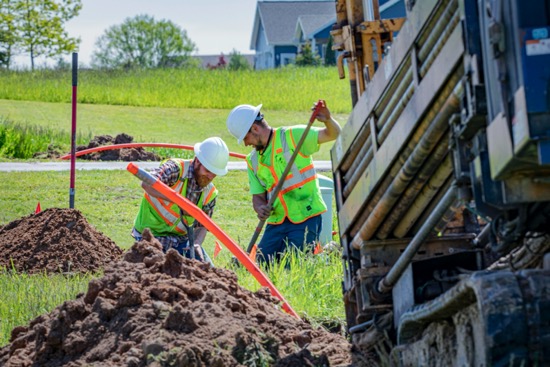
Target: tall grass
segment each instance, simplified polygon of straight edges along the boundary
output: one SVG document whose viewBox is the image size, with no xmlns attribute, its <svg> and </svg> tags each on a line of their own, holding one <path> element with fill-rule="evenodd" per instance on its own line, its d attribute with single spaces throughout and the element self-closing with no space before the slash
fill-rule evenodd
<svg viewBox="0 0 550 367">
<path fill-rule="evenodd" d="M 62 275 L 30 275 L 23 273 L 8 272 L 0 267 L 0 347 L 8 342 L 13 328 L 20 325 L 24 325 L 39 315 L 49 312 L 67 300 L 75 298 L 77 294 L 86 291 L 88 283 L 95 275 L 77 275 L 70 277 Z"/>
<path fill-rule="evenodd" d="M 82 103 L 120 105 L 220 109 L 230 109 L 239 104 L 245 103 L 256 104 L 262 103 L 270 110 L 302 111 L 318 99 L 325 99 L 334 113 L 350 113 L 349 83 L 339 80 L 336 68 L 320 67 L 290 67 L 285 68 L 259 71 L 239 71 L 194 69 L 186 70 L 167 69 L 151 70 L 113 71 L 83 70 L 79 73 L 78 101 Z M 41 70 L 33 72 L 29 71 L 0 71 L 0 99 L 8 99 L 53 102 L 71 102 L 71 71 Z"/>
<path fill-rule="evenodd" d="M 35 153 L 48 151 L 54 149 L 61 151 L 66 151 L 70 148 L 70 144 L 64 144 L 60 142 L 70 142 L 70 137 L 67 132 L 40 126 L 17 123 L 0 117 L 0 157 L 9 158 L 29 159 L 34 157 Z M 90 133 L 86 134 L 78 133 L 76 139 L 78 144 L 87 144 L 91 137 Z"/>
<path fill-rule="evenodd" d="M 262 268 L 269 278 L 289 302 L 292 307 L 304 318 L 318 325 L 337 324 L 344 324 L 343 305 L 341 291 L 341 283 L 343 275 L 340 251 L 334 250 L 314 255 L 310 252 L 306 253 L 292 250 L 285 253 L 278 262 L 262 264 Z M 249 289 L 256 290 L 259 286 L 246 270 L 239 267 L 234 269 L 238 276 L 240 284 Z"/>
</svg>

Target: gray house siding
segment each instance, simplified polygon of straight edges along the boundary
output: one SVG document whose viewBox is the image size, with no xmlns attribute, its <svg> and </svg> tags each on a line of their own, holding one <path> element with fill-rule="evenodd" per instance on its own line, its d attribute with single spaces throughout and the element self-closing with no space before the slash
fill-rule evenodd
<svg viewBox="0 0 550 367">
<path fill-rule="evenodd" d="M 264 69 L 275 68 L 274 57 L 274 46 L 268 45 L 264 27 L 260 23 L 260 27 L 258 31 L 258 35 L 255 50 L 256 48 L 256 57 L 254 65 L 254 68 L 258 70 Z"/>
</svg>

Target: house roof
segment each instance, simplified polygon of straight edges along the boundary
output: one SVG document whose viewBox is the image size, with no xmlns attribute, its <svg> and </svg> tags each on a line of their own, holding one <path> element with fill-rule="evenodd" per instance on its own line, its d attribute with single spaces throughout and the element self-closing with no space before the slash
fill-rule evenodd
<svg viewBox="0 0 550 367">
<path fill-rule="evenodd" d="M 251 42 L 251 49 L 256 49 L 256 43 L 260 28 L 260 23 L 264 27 L 267 44 L 274 45 L 289 45 L 294 44 L 294 39 L 298 20 L 300 16 L 313 15 L 321 16 L 326 20 L 326 15 L 331 15 L 335 20 L 336 16 L 335 4 L 334 0 L 322 1 L 258 1 L 257 6 Z"/>
<path fill-rule="evenodd" d="M 314 35 L 330 26 L 336 22 L 335 14 L 323 14 L 319 15 L 301 15 L 298 19 L 294 38 L 295 40 L 299 39 L 300 34 L 303 34 L 305 39 L 312 38 Z"/>
</svg>

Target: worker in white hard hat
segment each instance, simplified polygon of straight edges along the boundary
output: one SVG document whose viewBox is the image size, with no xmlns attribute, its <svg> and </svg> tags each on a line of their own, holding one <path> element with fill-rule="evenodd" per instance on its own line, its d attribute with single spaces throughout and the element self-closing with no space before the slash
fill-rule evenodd
<svg viewBox="0 0 550 367">
<path fill-rule="evenodd" d="M 174 158 L 164 161 L 159 168 L 151 172 L 153 176 L 196 205 L 212 218 L 218 192 L 212 182 L 216 176 L 224 176 L 227 172 L 227 165 L 229 158 L 229 151 L 224 141 L 218 137 L 211 137 L 194 145 L 195 158 L 191 160 L 178 159 Z M 211 262 L 201 246 L 207 232 L 206 228 L 188 214 L 149 185 L 142 182 L 142 186 L 145 191 L 138 213 L 135 219 L 132 235 L 137 241 L 141 241 L 144 228 L 149 228 L 154 237 L 162 244 L 165 253 L 171 248 L 176 249 L 181 255 L 199 260 Z M 189 244 L 191 237 L 194 241 Z"/>
<path fill-rule="evenodd" d="M 311 249 L 319 239 L 322 223 L 321 214 L 327 210 L 321 194 L 319 183 L 313 164 L 312 154 L 318 152 L 321 144 L 336 140 L 341 130 L 340 125 L 332 116 L 324 102 L 318 111 L 316 119 L 324 124 L 324 127 L 311 127 L 282 187 L 271 207 L 268 206 L 270 197 L 306 128 L 305 124 L 286 127 L 274 128 L 269 125 L 261 111 L 262 105 L 239 105 L 231 111 L 226 121 L 228 129 L 238 142 L 254 148 L 247 158 L 248 174 L 253 207 L 259 220 L 265 220 L 267 224 L 257 252 L 258 260 L 263 261 L 276 260 L 290 245 L 302 250 Z"/>
</svg>

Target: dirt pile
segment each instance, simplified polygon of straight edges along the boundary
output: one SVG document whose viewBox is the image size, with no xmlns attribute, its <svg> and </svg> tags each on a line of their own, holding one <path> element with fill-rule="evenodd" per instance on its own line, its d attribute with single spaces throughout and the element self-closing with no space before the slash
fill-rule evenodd
<svg viewBox="0 0 550 367">
<path fill-rule="evenodd" d="M 83 155 L 78 158 L 97 161 L 160 161 L 160 157 L 155 153 L 145 151 L 142 147 L 136 148 L 129 148 L 110 150 L 101 151 Z M 111 135 L 95 136 L 87 146 L 77 146 L 76 151 L 95 148 L 100 146 L 133 143 L 133 137 L 123 133 L 118 135 L 114 139 Z"/>
<path fill-rule="evenodd" d="M 112 240 L 91 226 L 79 211 L 74 209 L 68 209 L 50 208 L 39 213 L 30 215 L 11 222 L 0 228 L 0 267 L 5 267 L 9 269 L 13 266 L 17 271 L 30 273 L 55 272 L 94 272 L 120 259 L 122 251 Z"/>
<path fill-rule="evenodd" d="M 12 332 L 10 343 L 0 350 L 0 366 L 80 366 L 84 365 L 105 366 L 187 366 L 191 367 L 266 366 L 347 366 L 350 362 L 348 342 L 343 337 L 312 326 L 280 311 L 267 288 L 253 293 L 240 287 L 233 272 L 183 258 L 174 249 L 163 255 L 160 244 L 145 230 L 143 240 L 137 243 L 124 255 L 123 260 L 106 269 L 104 277 L 90 282 L 86 293 L 33 320 L 28 326 L 15 328 Z"/>
</svg>

